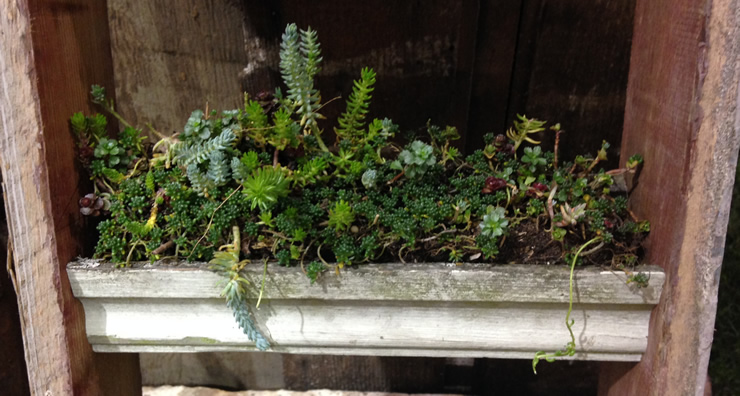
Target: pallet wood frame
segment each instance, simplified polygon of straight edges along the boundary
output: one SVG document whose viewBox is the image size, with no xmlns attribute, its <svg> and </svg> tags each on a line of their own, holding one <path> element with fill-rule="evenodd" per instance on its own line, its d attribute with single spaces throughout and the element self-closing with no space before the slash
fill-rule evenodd
<svg viewBox="0 0 740 396">
<path fill-rule="evenodd" d="M 137 355 L 94 354 L 86 340 L 82 307 L 72 296 L 64 265 L 79 254 L 84 240 L 80 232 L 77 204 L 79 175 L 74 158 L 74 143 L 67 124 L 68 115 L 83 108 L 91 112 L 87 98 L 89 86 L 97 81 L 112 81 L 106 6 L 105 1 L 77 0 L 62 3 L 42 0 L 19 0 L 0 3 L 0 141 L 5 202 L 14 261 L 13 276 L 18 298 L 31 395 L 133 395 L 141 393 Z"/>
<path fill-rule="evenodd" d="M 651 219 L 654 225 L 649 248 L 650 261 L 666 269 L 667 288 L 653 316 L 647 355 L 636 367 L 604 363 L 599 387 L 602 394 L 703 394 L 710 349 L 720 267 L 737 154 L 740 123 L 738 95 L 740 44 L 740 0 L 641 0 L 637 2 L 622 153 L 642 152 L 648 161 L 634 199 L 637 213 Z M 71 112 L 88 108 L 87 89 L 93 82 L 112 81 L 105 1 L 71 0 L 63 3 L 47 0 L 13 0 L 0 5 L 0 108 L 3 185 L 15 260 L 15 273 L 32 394 L 39 395 L 88 394 L 139 394 L 136 355 L 95 355 L 85 340 L 84 322 L 79 304 L 72 297 L 64 268 L 83 244 L 75 224 L 77 191 L 71 139 L 65 122 Z"/>
<path fill-rule="evenodd" d="M 652 221 L 648 261 L 666 269 L 667 284 L 661 302 L 653 314 L 648 350 L 640 364 L 633 368 L 604 364 L 600 392 L 609 395 L 643 394 L 703 394 L 712 342 L 718 287 L 740 139 L 740 1 L 649 0 L 637 2 L 622 149 L 623 153 L 641 152 L 649 163 L 633 196 L 633 208 L 639 216 L 645 216 Z"/>
</svg>

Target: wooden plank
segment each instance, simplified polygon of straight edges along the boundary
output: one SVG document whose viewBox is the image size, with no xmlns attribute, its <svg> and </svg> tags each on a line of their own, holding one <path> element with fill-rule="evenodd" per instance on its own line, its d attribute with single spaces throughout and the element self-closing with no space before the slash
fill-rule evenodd
<svg viewBox="0 0 740 396">
<path fill-rule="evenodd" d="M 283 362 L 285 355 L 263 352 L 240 353 L 236 352 L 216 353 L 149 353 L 139 354 L 141 363 L 142 384 L 146 386 L 158 386 L 172 384 L 191 386 L 206 385 L 223 389 L 249 389 L 253 390 L 268 389 L 286 389 L 283 371 Z M 315 373 L 314 376 L 321 376 Z"/>
<path fill-rule="evenodd" d="M 611 0 L 595 1 L 563 0 L 559 1 L 523 0 L 521 27 L 508 108 L 508 120 L 509 126 L 517 113 L 560 123 L 566 132 L 561 136 L 560 157 L 571 161 L 576 155 L 587 153 L 594 155 L 604 139 L 612 144 L 609 161 L 605 166 L 617 166 L 622 130 L 635 0 Z M 542 133 L 544 147 L 553 147 L 554 133 Z"/>
<path fill-rule="evenodd" d="M 104 81 L 112 76 L 107 42 L 108 32 L 105 2 L 77 0 L 62 3 L 51 1 L 16 1 L 0 3 L 0 96 L 2 167 L 10 234 L 14 248 L 15 274 L 31 393 L 35 395 L 57 395 L 66 394 L 97 395 L 140 394 L 137 363 L 130 357 L 118 359 L 104 355 L 94 355 L 85 337 L 82 307 L 71 295 L 63 264 L 82 251 L 80 217 L 75 203 L 79 196 L 73 143 L 66 121 L 73 111 L 88 110 L 88 92 L 90 84 Z M 117 371 L 114 376 L 105 368 Z M 100 381 L 108 373 L 106 381 Z"/>
<path fill-rule="evenodd" d="M 316 300 L 483 302 L 563 303 L 568 301 L 569 267 L 560 266 L 466 264 L 462 265 L 440 263 L 418 264 L 369 264 L 346 268 L 340 276 L 326 274 L 313 286 L 299 269 L 280 266 L 274 263 L 269 265 L 263 299 Z M 75 298 L 218 298 L 220 290 L 216 286 L 222 277 L 208 269 L 205 263 L 177 263 L 173 265 L 137 263 L 130 268 L 118 269 L 113 265 L 92 260 L 83 260 L 67 266 Z M 608 303 L 617 301 L 623 304 L 657 304 L 663 285 L 663 274 L 658 267 L 641 267 L 635 270 L 649 275 L 650 281 L 647 288 L 637 289 L 627 284 L 625 273 L 588 267 L 577 270 L 575 277 L 574 301 L 586 304 Z M 258 263 L 245 268 L 244 276 L 255 284 L 261 283 L 263 269 Z"/>
<path fill-rule="evenodd" d="M 380 0 L 357 2 L 338 1 L 316 2 L 305 0 L 282 1 L 278 11 L 280 26 L 293 22 L 304 28 L 310 26 L 318 31 L 324 56 L 324 65 L 317 82 L 325 101 L 337 96 L 347 97 L 362 67 L 372 67 L 377 73 L 377 81 L 370 112 L 373 117 L 389 117 L 406 130 L 415 130 L 424 126 L 428 120 L 441 124 L 456 124 L 464 130 L 460 122 L 467 117 L 474 53 L 467 49 L 473 46 L 477 21 L 477 1 L 451 1 L 439 0 L 397 3 Z M 339 102 L 323 110 L 330 119 L 344 111 L 345 106 Z M 330 129 L 335 125 L 326 125 Z"/>
<path fill-rule="evenodd" d="M 718 282 L 738 151 L 740 122 L 738 91 L 740 79 L 740 2 L 735 0 L 681 1 L 639 0 L 637 4 L 622 153 L 643 153 L 645 166 L 633 197 L 633 208 L 637 215 L 652 220 L 647 261 L 665 267 L 667 280 L 665 292 L 652 318 L 648 351 L 640 364 L 622 376 L 604 374 L 612 380 L 602 386 L 602 394 L 703 394 L 716 308 Z"/>
<path fill-rule="evenodd" d="M 483 1 L 480 5 L 480 11 L 471 97 L 466 142 L 467 152 L 483 147 L 483 135 L 490 132 L 503 133 L 507 127 L 507 111 L 515 54 L 523 48 L 516 49 L 522 5 L 522 0 L 509 0 L 500 2 Z"/>
<path fill-rule="evenodd" d="M 260 310 L 255 313 L 257 323 L 272 338 L 272 352 L 287 353 L 386 356 L 477 357 L 532 358 L 537 350 L 559 350 L 569 337 L 563 321 L 568 304 L 435 303 L 366 301 L 323 301 L 271 300 L 261 302 Z M 254 351 L 254 347 L 238 327 L 231 312 L 220 299 L 83 299 L 89 340 L 96 351 L 123 352 Z M 578 336 L 578 351 L 575 358 L 582 360 L 638 361 L 647 346 L 647 332 L 651 306 L 594 305 L 575 305 L 572 317 L 576 320 L 573 330 Z"/>
<path fill-rule="evenodd" d="M 156 1 L 108 0 L 111 30 L 111 48 L 115 78 L 116 98 L 120 113 L 133 125 L 143 126 L 150 122 L 163 133 L 170 134 L 181 130 L 191 112 L 196 109 L 231 109 L 239 107 L 244 103 L 238 75 L 249 61 L 244 46 L 242 27 L 242 12 L 238 2 L 203 0 Z"/>
<path fill-rule="evenodd" d="M 341 389 L 347 391 L 400 392 L 414 393 L 427 392 L 440 392 L 445 390 L 445 359 L 437 358 L 386 357 L 375 356 L 371 357 L 318 355 L 285 355 L 283 369 L 287 390 L 307 391 L 315 389 Z"/>
<path fill-rule="evenodd" d="M 275 342 L 272 351 L 293 353 L 350 354 L 386 356 L 487 357 L 528 358 L 537 350 L 559 349 L 567 335 L 562 318 L 567 308 L 568 270 L 564 267 L 421 264 L 363 265 L 344 271 L 341 276 L 328 275 L 312 286 L 299 270 L 272 265 L 268 272 L 262 304 L 255 317 Z M 218 276 L 206 270 L 202 264 L 121 269 L 87 260 L 69 265 L 68 271 L 75 295 L 85 306 L 88 337 L 97 351 L 163 352 L 182 351 L 236 351 L 253 349 L 219 296 Z M 662 286 L 661 272 L 649 268 L 642 271 L 650 274 L 650 286 L 638 290 L 626 285 L 624 274 L 592 269 L 578 270 L 574 315 L 580 347 L 577 359 L 637 361 L 646 346 L 647 326 L 651 309 L 658 300 Z M 262 270 L 255 264 L 244 275 L 259 285 Z"/>
<path fill-rule="evenodd" d="M 261 92 L 270 92 L 280 85 L 281 78 L 279 68 L 279 51 L 278 47 L 281 35 L 285 29 L 278 21 L 279 1 L 242 0 L 236 3 L 241 6 L 241 12 L 243 16 L 243 41 L 244 51 L 248 60 L 239 76 L 241 83 L 242 92 L 246 92 L 251 95 L 255 95 Z"/>
</svg>

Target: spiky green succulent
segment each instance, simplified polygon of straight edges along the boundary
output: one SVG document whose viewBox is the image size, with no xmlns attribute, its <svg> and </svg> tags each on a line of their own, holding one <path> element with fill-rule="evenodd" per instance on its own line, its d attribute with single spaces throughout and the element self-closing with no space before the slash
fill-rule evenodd
<svg viewBox="0 0 740 396">
<path fill-rule="evenodd" d="M 524 115 L 517 114 L 517 120 L 514 121 L 514 128 L 510 128 L 507 132 L 507 137 L 513 141 L 515 154 L 521 144 L 525 141 L 537 145 L 541 143 L 528 136 L 544 131 L 546 121 L 542 121 L 532 118 L 528 118 Z"/>
<path fill-rule="evenodd" d="M 347 202 L 343 200 L 339 200 L 332 209 L 329 210 L 329 216 L 328 225 L 338 231 L 342 231 L 348 229 L 355 220 L 355 215 L 351 205 Z"/>
<path fill-rule="evenodd" d="M 354 141 L 362 139 L 365 135 L 363 132 L 365 120 L 372 96 L 370 95 L 374 89 L 374 84 L 376 80 L 376 75 L 372 68 L 363 68 L 361 71 L 361 78 L 354 81 L 353 91 L 348 98 L 346 111 L 342 114 L 338 120 L 339 126 L 335 131 L 338 137 Z"/>
<path fill-rule="evenodd" d="M 256 169 L 243 183 L 244 187 L 244 193 L 251 204 L 252 211 L 258 206 L 262 212 L 271 208 L 277 202 L 279 198 L 287 196 L 290 191 L 290 182 L 286 177 L 282 169 L 270 166 L 266 166 Z"/>
<path fill-rule="evenodd" d="M 355 220 L 355 213 L 352 209 L 352 205 L 347 202 L 341 200 L 335 204 L 333 209 L 329 209 L 329 227 L 331 227 L 338 231 L 346 230 Z"/>
<path fill-rule="evenodd" d="M 314 78 L 320 69 L 319 65 L 322 59 L 320 52 L 317 33 L 309 27 L 309 30 L 299 30 L 295 24 L 289 24 L 282 36 L 280 55 L 280 66 L 283 79 L 288 88 L 287 98 L 291 100 L 296 107 L 296 111 L 301 117 L 300 126 L 310 126 L 316 123 L 316 119 L 320 117 L 318 110 L 320 99 L 320 93 L 314 86 Z"/>
<path fill-rule="evenodd" d="M 225 297 L 227 306 L 232 310 L 235 318 L 239 326 L 251 341 L 255 342 L 255 345 L 259 350 L 264 351 L 270 348 L 270 343 L 262 334 L 256 326 L 247 307 L 247 288 L 251 286 L 248 280 L 243 277 L 240 272 L 248 262 L 247 260 L 239 260 L 240 248 L 240 233 L 238 227 L 233 227 L 232 232 L 234 239 L 233 244 L 223 246 L 223 250 L 216 252 L 213 258 L 209 263 L 210 269 L 220 274 L 227 279 L 223 282 L 222 297 Z"/>
</svg>

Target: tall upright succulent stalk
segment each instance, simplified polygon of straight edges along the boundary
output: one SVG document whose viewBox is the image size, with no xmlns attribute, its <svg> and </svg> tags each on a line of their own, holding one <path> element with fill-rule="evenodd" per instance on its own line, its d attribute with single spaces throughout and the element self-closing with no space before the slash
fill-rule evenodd
<svg viewBox="0 0 740 396">
<path fill-rule="evenodd" d="M 361 79 L 354 81 L 353 91 L 348 98 L 346 111 L 342 114 L 338 120 L 339 126 L 335 131 L 338 137 L 355 141 L 361 140 L 366 134 L 364 130 L 366 117 L 372 96 L 371 95 L 376 79 L 376 75 L 373 69 L 365 67 L 361 71 Z"/>
<path fill-rule="evenodd" d="M 321 97 L 319 92 L 314 86 L 314 77 L 320 70 L 319 64 L 322 60 L 317 32 L 311 29 L 305 30 L 299 30 L 295 24 L 289 24 L 282 36 L 280 55 L 280 66 L 283 79 L 288 88 L 287 100 L 292 101 L 296 113 L 301 116 L 300 124 L 306 132 L 310 132 L 315 136 L 321 150 L 328 152 L 328 148 L 320 137 L 321 132 L 315 120 L 323 118 L 319 112 Z"/>
</svg>

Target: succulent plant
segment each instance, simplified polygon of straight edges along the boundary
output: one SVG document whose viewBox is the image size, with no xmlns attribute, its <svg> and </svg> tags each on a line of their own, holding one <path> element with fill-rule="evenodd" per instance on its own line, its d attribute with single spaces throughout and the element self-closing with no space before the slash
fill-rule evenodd
<svg viewBox="0 0 740 396">
<path fill-rule="evenodd" d="M 337 202 L 333 208 L 329 210 L 329 216 L 328 225 L 338 231 L 342 231 L 348 229 L 355 220 L 355 215 L 350 204 L 342 200 Z"/>
<path fill-rule="evenodd" d="M 502 207 L 495 207 L 489 206 L 485 215 L 484 215 L 479 227 L 483 236 L 494 238 L 503 235 L 504 232 L 509 223 L 505 215 L 505 209 Z"/>
<path fill-rule="evenodd" d="M 484 194 L 489 194 L 499 190 L 507 186 L 507 182 L 503 179 L 491 176 L 485 179 L 485 185 L 481 191 Z"/>
<path fill-rule="evenodd" d="M 277 203 L 278 199 L 287 195 L 290 191 L 289 187 L 290 182 L 285 176 L 282 170 L 269 166 L 256 169 L 244 182 L 244 193 L 250 202 L 252 211 L 257 207 L 264 212 Z"/>
<path fill-rule="evenodd" d="M 436 163 L 436 158 L 432 146 L 420 141 L 416 140 L 410 144 L 399 154 L 398 159 L 404 169 L 406 176 L 412 179 L 422 177 L 428 170 L 428 169 Z"/>
</svg>

